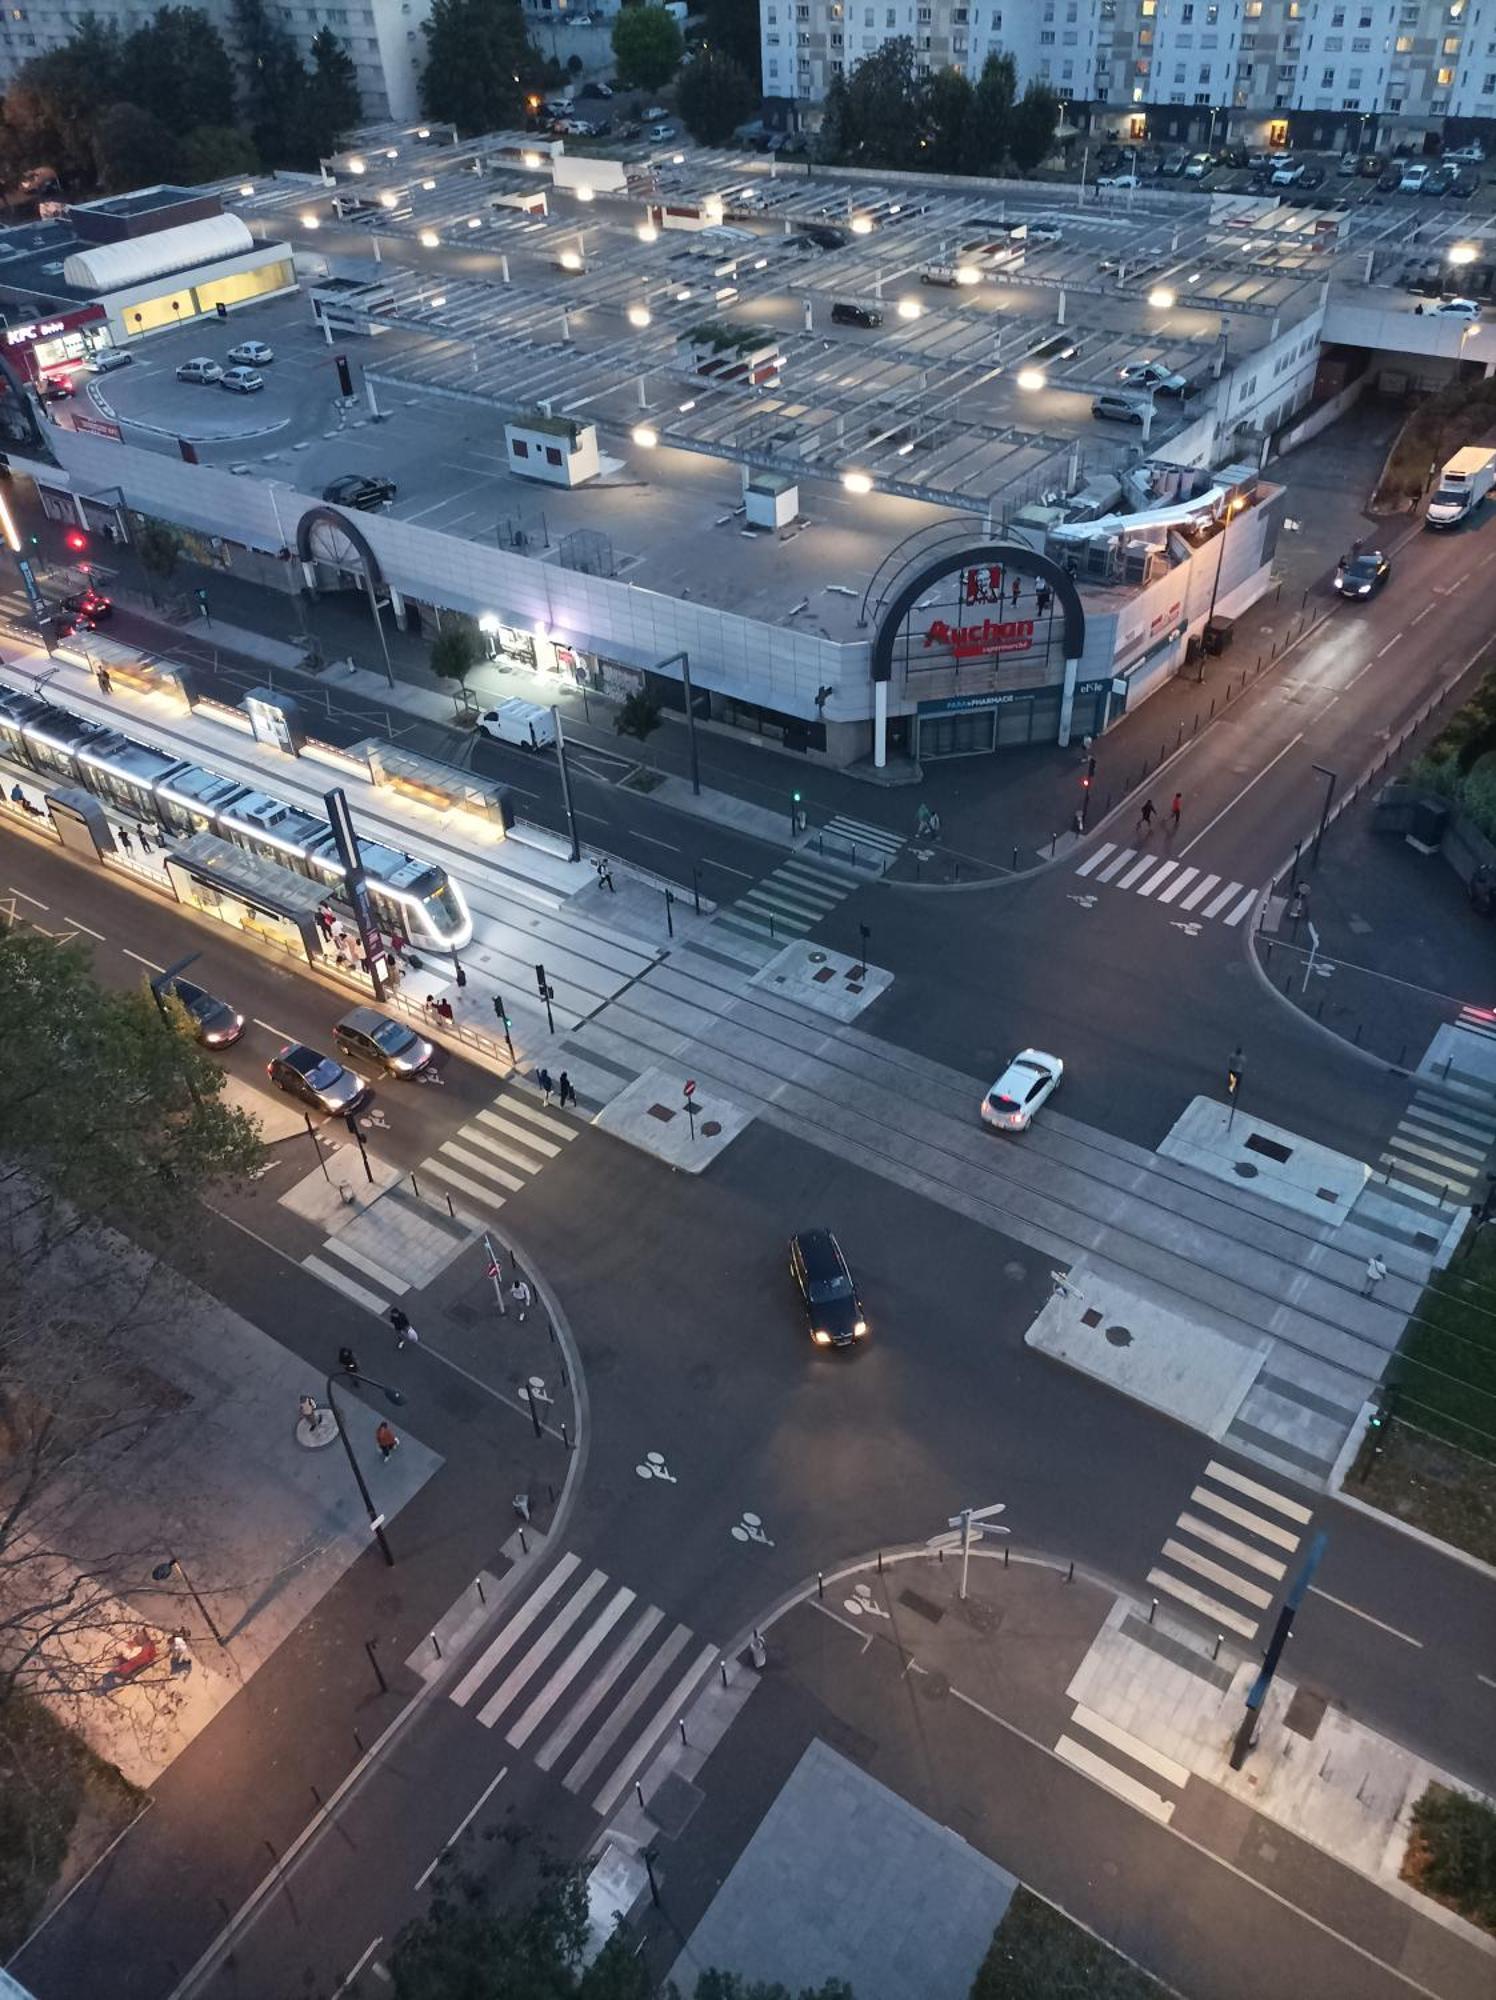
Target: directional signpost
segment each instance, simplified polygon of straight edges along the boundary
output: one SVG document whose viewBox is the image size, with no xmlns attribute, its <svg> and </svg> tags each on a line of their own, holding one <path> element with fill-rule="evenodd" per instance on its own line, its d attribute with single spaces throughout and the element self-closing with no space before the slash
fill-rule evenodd
<svg viewBox="0 0 1496 2000">
<path fill-rule="evenodd" d="M 960 1600 L 965 1601 L 967 1594 L 968 1571 L 972 1532 L 974 1525 L 979 1536 L 984 1534 L 1001 1535 L 1011 1532 L 1006 1527 L 990 1525 L 994 1518 L 1005 1511 L 1005 1503 L 995 1503 L 983 1508 L 965 1508 L 955 1516 L 949 1518 L 949 1526 L 961 1532 L 961 1577 L 959 1591 Z"/>
</svg>

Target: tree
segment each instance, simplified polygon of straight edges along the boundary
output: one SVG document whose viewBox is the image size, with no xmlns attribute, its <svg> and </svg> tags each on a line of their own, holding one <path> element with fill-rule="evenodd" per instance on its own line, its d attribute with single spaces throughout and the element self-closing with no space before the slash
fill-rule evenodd
<svg viewBox="0 0 1496 2000">
<path fill-rule="evenodd" d="M 667 83 L 678 67 L 684 52 L 684 40 L 674 16 L 663 6 L 647 4 L 623 9 L 614 19 L 611 36 L 620 83 L 646 90 L 655 90 Z"/>
<path fill-rule="evenodd" d="M 94 171 L 93 130 L 101 109 L 119 97 L 120 39 L 116 28 L 87 15 L 66 43 L 22 65 L 4 98 L 6 121 L 13 135 L 18 159 L 27 167 L 46 161 L 54 166 L 69 192 L 76 193 L 92 187 Z"/>
<path fill-rule="evenodd" d="M 1015 60 L 1011 54 L 988 55 L 973 92 L 972 102 L 963 125 L 962 171 L 968 174 L 985 174 L 997 171 L 1005 160 L 1017 84 Z"/>
<path fill-rule="evenodd" d="M 432 672 L 441 678 L 463 682 L 482 657 L 483 647 L 477 627 L 468 619 L 448 615 L 431 645 L 429 661 Z"/>
<path fill-rule="evenodd" d="M 223 39 L 208 15 L 197 8 L 165 5 L 123 42 L 120 52 L 118 96 L 152 115 L 176 132 L 199 124 L 228 125 L 234 117 L 234 70 Z"/>
<path fill-rule="evenodd" d="M 1010 125 L 1008 147 L 1014 163 L 1022 174 L 1030 174 L 1040 166 L 1054 145 L 1060 107 L 1056 94 L 1045 85 L 1031 82 L 1014 108 Z"/>
<path fill-rule="evenodd" d="M 243 114 L 260 157 L 274 166 L 315 167 L 319 158 L 315 138 L 302 114 L 308 78 L 297 50 L 284 29 L 270 20 L 263 0 L 233 0 L 234 37 L 240 53 L 240 95 Z"/>
<path fill-rule="evenodd" d="M 363 112 L 355 65 L 343 44 L 328 26 L 319 30 L 311 45 L 312 68 L 303 93 L 304 114 L 320 153 L 326 155 L 337 151 L 345 135 L 358 126 Z"/>
<path fill-rule="evenodd" d="M 106 191 L 133 189 L 175 179 L 180 151 L 172 132 L 154 114 L 129 101 L 112 103 L 98 120 L 93 137 L 97 184 Z"/>
<path fill-rule="evenodd" d="M 653 1983 L 622 1927 L 583 1971 L 576 1971 L 588 1938 L 587 1892 L 578 1874 L 549 1869 L 535 1902 L 513 1914 L 497 1911 L 484 1887 L 476 1882 L 444 1883 L 441 1876 L 427 1915 L 408 1924 L 398 1937 L 389 1960 L 395 2000 L 572 2000 L 649 2000 Z"/>
<path fill-rule="evenodd" d="M 540 72 L 542 64 L 528 37 L 517 0 L 435 0 L 426 27 L 427 58 L 420 85 L 422 107 L 427 116 L 454 123 L 464 133 L 475 134 L 523 125 L 525 85 Z"/>
<path fill-rule="evenodd" d="M 745 72 L 756 95 L 762 91 L 760 17 L 758 0 L 705 0 L 705 47 L 716 54 L 729 57 Z"/>
<path fill-rule="evenodd" d="M 632 692 L 624 699 L 615 718 L 615 732 L 634 737 L 642 743 L 659 726 L 662 715 L 662 704 L 659 696 L 643 687 Z"/>
<path fill-rule="evenodd" d="M 796 1995 L 778 1982 L 746 1981 L 739 1974 L 708 1968 L 699 1975 L 693 1993 L 693 2000 L 855 2000 L 851 1987 L 839 1979 L 833 1978 L 816 1988 L 802 1988 Z"/>
<path fill-rule="evenodd" d="M 147 574 L 164 582 L 169 580 L 176 572 L 182 551 L 181 537 L 172 525 L 157 518 L 133 514 L 130 518 L 130 540 L 141 566 Z"/>
<path fill-rule="evenodd" d="M 923 94 L 917 73 L 914 44 L 907 36 L 891 39 L 857 65 L 840 90 L 836 78 L 827 96 L 821 136 L 821 156 L 837 163 L 909 169 L 927 164 L 922 142 Z"/>
<path fill-rule="evenodd" d="M 973 104 L 973 87 L 959 71 L 947 68 L 931 76 L 925 93 L 924 112 L 928 141 L 927 164 L 931 171 L 949 173 L 962 172 L 967 141 L 966 126 Z"/>
<path fill-rule="evenodd" d="M 691 136 L 699 143 L 712 146 L 726 145 L 736 128 L 745 122 L 758 105 L 758 89 L 740 65 L 731 56 L 709 49 L 683 69 L 677 92 L 677 109 Z"/>
<path fill-rule="evenodd" d="M 254 141 L 248 132 L 232 126 L 199 125 L 186 134 L 180 149 L 180 171 L 183 179 L 190 185 L 259 172 L 260 160 Z"/>
</svg>

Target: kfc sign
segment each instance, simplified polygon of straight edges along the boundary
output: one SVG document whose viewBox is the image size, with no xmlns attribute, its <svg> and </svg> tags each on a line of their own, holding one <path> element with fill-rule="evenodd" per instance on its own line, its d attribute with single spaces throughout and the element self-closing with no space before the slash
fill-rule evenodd
<svg viewBox="0 0 1496 2000">
<path fill-rule="evenodd" d="M 990 565 L 970 568 L 964 571 L 962 577 L 962 603 L 968 607 L 980 604 L 1000 604 L 1004 596 L 1004 570 L 999 566 Z"/>
<path fill-rule="evenodd" d="M 1032 619 L 998 622 L 986 618 L 979 624 L 954 626 L 943 620 L 934 620 L 924 633 L 924 650 L 939 646 L 947 647 L 958 661 L 1029 649 L 1034 642 L 1035 623 Z"/>
</svg>

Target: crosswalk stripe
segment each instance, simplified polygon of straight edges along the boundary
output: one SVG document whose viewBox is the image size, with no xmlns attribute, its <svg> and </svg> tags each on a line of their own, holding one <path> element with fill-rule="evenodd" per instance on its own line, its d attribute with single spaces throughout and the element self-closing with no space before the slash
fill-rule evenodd
<svg viewBox="0 0 1496 2000">
<path fill-rule="evenodd" d="M 1405 1117 L 1416 1117 L 1429 1123 L 1442 1125 L 1462 1136 L 1469 1137 L 1483 1148 L 1487 1148 L 1496 1136 L 1496 1124 L 1479 1119 L 1472 1114 L 1464 1114 L 1462 1109 L 1448 1106 L 1445 1101 L 1433 1102 L 1418 1095 L 1413 1100 Z"/>
<path fill-rule="evenodd" d="M 1382 1176 L 1385 1182 L 1396 1187 L 1400 1198 L 1416 1202 L 1433 1211 L 1439 1210 L 1444 1206 L 1439 1198 L 1405 1180 L 1395 1171 L 1399 1163 L 1393 1155 L 1385 1152 L 1380 1158 L 1379 1164 L 1383 1171 Z"/>
<path fill-rule="evenodd" d="M 1115 860 L 1109 862 L 1097 879 L 1104 884 L 1110 882 L 1135 855 L 1136 850 L 1129 848 L 1121 851 Z"/>
<path fill-rule="evenodd" d="M 1205 1476 L 1213 1479 L 1219 1484 L 1229 1487 L 1303 1525 L 1312 1521 L 1313 1509 L 1263 1484 L 1259 1481 L 1221 1462 L 1207 1461 Z"/>
<path fill-rule="evenodd" d="M 635 1599 L 635 1592 L 621 1585 L 599 1615 L 533 1699 L 515 1724 L 506 1734 L 506 1741 L 514 1748 L 522 1747 L 536 1728 Z"/>
<path fill-rule="evenodd" d="M 430 1174 L 456 1188 L 477 1202 L 496 1210 L 506 1205 L 504 1196 L 456 1171 L 437 1156 L 432 1156 L 423 1162 L 419 1172 Z"/>
<path fill-rule="evenodd" d="M 587 1749 L 563 1777 L 563 1786 L 570 1791 L 579 1793 L 610 1752 L 625 1729 L 691 1638 L 690 1630 L 683 1625 L 676 1625 L 663 1646 L 648 1663 L 623 1701 L 614 1711 Z"/>
<path fill-rule="evenodd" d="M 776 932 L 788 934 L 804 934 L 811 930 L 820 919 L 807 916 L 764 901 L 755 894 L 741 899 L 733 908 L 743 920 L 754 922 L 768 935 L 768 927 L 772 922 Z"/>
<path fill-rule="evenodd" d="M 1398 1170 L 1402 1179 L 1411 1177 L 1449 1193 L 1468 1194 L 1473 1186 L 1473 1176 L 1467 1167 L 1455 1172 L 1447 1171 L 1435 1172 L 1418 1165 L 1413 1160 L 1385 1155 Z"/>
<path fill-rule="evenodd" d="M 1158 870 L 1139 886 L 1137 893 L 1141 897 L 1150 897 L 1179 866 L 1177 862 L 1169 860 L 1162 863 Z"/>
<path fill-rule="evenodd" d="M 383 1315 L 389 1302 L 387 1297 L 373 1293 L 315 1255 L 309 1255 L 302 1260 L 302 1267 L 369 1310 Z"/>
<path fill-rule="evenodd" d="M 595 1568 L 571 1597 L 558 1609 L 550 1623 L 543 1629 L 487 1702 L 477 1712 L 476 1719 L 482 1727 L 489 1728 L 506 1710 L 540 1664 L 555 1650 L 570 1629 L 581 1617 L 594 1596 L 601 1590 L 607 1579 L 603 1571 Z"/>
<path fill-rule="evenodd" d="M 459 1144 L 453 1139 L 442 1143 L 438 1151 L 460 1162 L 488 1180 L 495 1181 L 511 1192 L 517 1192 L 526 1185 L 525 1181 L 500 1168 L 492 1161 Z"/>
<path fill-rule="evenodd" d="M 1395 1130 L 1388 1143 L 1401 1155 L 1410 1155 L 1417 1159 L 1450 1166 L 1463 1173 L 1471 1174 L 1479 1168 L 1481 1156 L 1455 1151 L 1443 1146 L 1427 1146 L 1419 1144 L 1410 1134 L 1410 1128 L 1404 1123 Z M 1430 1138 L 1438 1138 L 1436 1134 L 1429 1134 Z"/>
<path fill-rule="evenodd" d="M 1260 1609 L 1265 1609 L 1272 1601 L 1273 1593 L 1248 1582 L 1226 1567 L 1170 1538 L 1165 1541 L 1161 1552 L 1163 1557 L 1180 1565 Z"/>
<path fill-rule="evenodd" d="M 810 879 L 786 867 L 775 872 L 758 885 L 760 889 L 771 886 L 778 895 L 786 895 L 810 908 L 829 909 L 845 898 L 849 885 L 842 883 L 831 883 L 822 878 Z"/>
<path fill-rule="evenodd" d="M 1180 907 L 1187 911 L 1192 910 L 1222 879 L 1217 875 L 1211 874 L 1204 877 L 1198 886 L 1184 900 Z"/>
<path fill-rule="evenodd" d="M 1180 1530 L 1220 1550 L 1261 1573 L 1280 1580 L 1286 1573 L 1286 1565 L 1235 1537 L 1187 1512 L 1182 1512 L 1175 1523 Z"/>
<path fill-rule="evenodd" d="M 562 1146 L 504 1115 L 486 1108 L 462 1131 L 474 1138 L 482 1138 L 484 1143 L 493 1143 L 489 1133 L 499 1133 L 523 1149 L 530 1164 L 537 1165 L 545 1160 L 558 1157 Z M 483 1128 L 481 1132 L 473 1131 L 475 1125 Z"/>
<path fill-rule="evenodd" d="M 785 879 L 799 881 L 824 893 L 833 894 L 839 899 L 847 894 L 853 886 L 844 875 L 826 868 L 812 857 L 793 856 L 779 864 L 769 879 Z"/>
<path fill-rule="evenodd" d="M 771 878 L 744 894 L 739 903 L 771 908 L 778 914 L 784 913 L 811 923 L 819 922 L 835 905 L 836 898 L 828 901 L 794 889 L 789 889 Z"/>
<path fill-rule="evenodd" d="M 562 1118 L 514 1096 L 507 1095 L 497 1100 L 497 1107 L 507 1115 L 517 1116 L 566 1142 L 574 1139 L 577 1134 L 577 1127 L 567 1122 Z"/>
<path fill-rule="evenodd" d="M 1083 1704 L 1077 1704 L 1072 1715 L 1072 1726 L 1079 1727 L 1088 1735 L 1109 1744 L 1145 1768 L 1152 1770 L 1170 1784 L 1183 1788 L 1192 1776 L 1190 1769 L 1120 1726 L 1107 1717 Z"/>
<path fill-rule="evenodd" d="M 495 1137 L 481 1128 L 470 1126 L 461 1129 L 457 1136 L 462 1144 L 477 1147 L 481 1153 L 502 1160 L 527 1175 L 534 1175 L 544 1166 L 545 1160 L 523 1151 L 518 1147 Z"/>
<path fill-rule="evenodd" d="M 1147 1580 L 1155 1588 L 1173 1597 L 1221 1625 L 1247 1639 L 1254 1635 L 1259 1621 L 1251 1619 L 1162 1571 L 1155 1569 L 1149 1571 Z"/>
<path fill-rule="evenodd" d="M 1127 890 L 1156 864 L 1156 857 L 1149 855 L 1138 861 L 1120 879 L 1117 886 L 1123 890 Z"/>
<path fill-rule="evenodd" d="M 663 1623 L 664 1615 L 657 1607 L 649 1606 L 585 1692 L 537 1753 L 534 1760 L 541 1770 L 550 1770 L 619 1679 L 656 1627 Z"/>
<path fill-rule="evenodd" d="M 1159 896 L 1160 903 L 1170 903 L 1197 877 L 1199 870 L 1193 866 L 1184 868 Z"/>
<path fill-rule="evenodd" d="M 1234 896 L 1241 892 L 1242 885 L 1238 882 L 1233 881 L 1209 902 L 1202 913 L 1208 919 L 1214 918 Z"/>
<path fill-rule="evenodd" d="M 838 815 L 828 822 L 823 831 L 836 834 L 878 849 L 890 855 L 896 855 L 904 846 L 904 838 L 887 830 Z"/>
<path fill-rule="evenodd" d="M 336 1235 L 326 1238 L 323 1248 L 329 1254 L 337 1256 L 381 1282 L 391 1295 L 397 1296 L 409 1290 L 408 1283 L 371 1258 L 345 1244 Z"/>
<path fill-rule="evenodd" d="M 1075 871 L 1078 875 L 1087 876 L 1110 855 L 1116 851 L 1115 843 L 1105 842 L 1082 864 Z"/>
<path fill-rule="evenodd" d="M 1259 893 L 1255 888 L 1248 891 L 1239 904 L 1226 916 L 1225 921 L 1229 928 L 1241 922 L 1256 903 Z"/>
<path fill-rule="evenodd" d="M 545 1576 L 502 1628 L 450 1693 L 449 1699 L 459 1707 L 465 1706 L 479 1686 L 580 1565 L 580 1558 L 569 1550 L 559 1558 L 554 1568 Z"/>
<path fill-rule="evenodd" d="M 1097 1753 L 1063 1734 L 1055 1744 L 1056 1754 L 1101 1785 L 1159 1822 L 1166 1824 L 1172 1819 L 1174 1803 L 1108 1762 Z"/>
<path fill-rule="evenodd" d="M 1289 1530 L 1253 1514 L 1250 1510 L 1211 1492 L 1205 1488 L 1196 1486 L 1189 1496 L 1194 1505 L 1204 1507 L 1263 1539 L 1290 1552 L 1298 1547 L 1301 1537 Z"/>
<path fill-rule="evenodd" d="M 709 1643 L 702 1647 L 686 1671 L 640 1733 L 633 1749 L 620 1765 L 609 1782 L 593 1801 L 594 1810 L 605 1818 L 611 1812 L 662 1733 L 678 1717 L 705 1673 L 709 1672 L 717 1657 L 717 1648 Z"/>
</svg>

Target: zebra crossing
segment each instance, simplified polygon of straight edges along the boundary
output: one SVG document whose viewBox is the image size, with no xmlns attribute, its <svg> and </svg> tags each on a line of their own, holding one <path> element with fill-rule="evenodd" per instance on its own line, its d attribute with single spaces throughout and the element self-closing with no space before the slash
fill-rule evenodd
<svg viewBox="0 0 1496 2000">
<path fill-rule="evenodd" d="M 1143 855 L 1136 848 L 1121 848 L 1107 841 L 1075 869 L 1076 875 L 1150 899 L 1200 920 L 1219 920 L 1229 927 L 1239 926 L 1257 902 L 1260 889 L 1152 853 Z"/>
<path fill-rule="evenodd" d="M 575 1138 L 580 1128 L 556 1112 L 533 1105 L 512 1092 L 499 1097 L 444 1142 L 414 1169 L 418 1178 L 435 1182 L 438 1192 L 451 1194 L 455 1206 L 476 1207 L 485 1214 L 496 1213 Z"/>
<path fill-rule="evenodd" d="M 1214 1631 L 1229 1631 L 1248 1641 L 1254 1637 L 1276 1597 L 1312 1515 L 1312 1508 L 1214 1459 L 1208 1463 L 1146 1580 L 1155 1591 L 1206 1619 Z"/>
<path fill-rule="evenodd" d="M 566 1552 L 551 1566 L 449 1692 L 449 1699 L 485 1730 L 500 1729 L 509 1747 L 527 1752 L 542 1771 L 554 1772 L 565 1789 L 582 1798 L 603 1818 L 612 1812 L 665 1734 L 673 1728 L 720 1656 L 717 1648 L 597 1568 L 586 1568 L 577 1554 Z"/>
<path fill-rule="evenodd" d="M 905 845 L 902 835 L 838 815 L 813 836 L 814 845 L 799 850 L 714 917 L 713 930 L 727 933 L 735 955 L 758 967 L 788 942 L 807 935 L 862 884 L 846 869 L 860 859 L 876 858 L 885 870 Z"/>
<path fill-rule="evenodd" d="M 1065 1732 L 1055 1742 L 1055 1753 L 1077 1770 L 1160 1823 L 1168 1824 L 1191 1774 L 1185 1766 L 1086 1704 L 1076 1703 Z M 1159 1789 L 1159 1781 L 1170 1788 L 1173 1797 Z M 1114 1761 L 1119 1754 L 1133 1770 Z M 1148 1773 L 1146 1778 L 1136 1775 L 1139 1770 Z"/>
<path fill-rule="evenodd" d="M 1421 1080 L 1379 1159 L 1380 1179 L 1404 1201 L 1434 1213 L 1459 1209 L 1471 1201 L 1496 1138 L 1496 1098 L 1482 1103 L 1468 1096 L 1444 1090 Z"/>
</svg>

